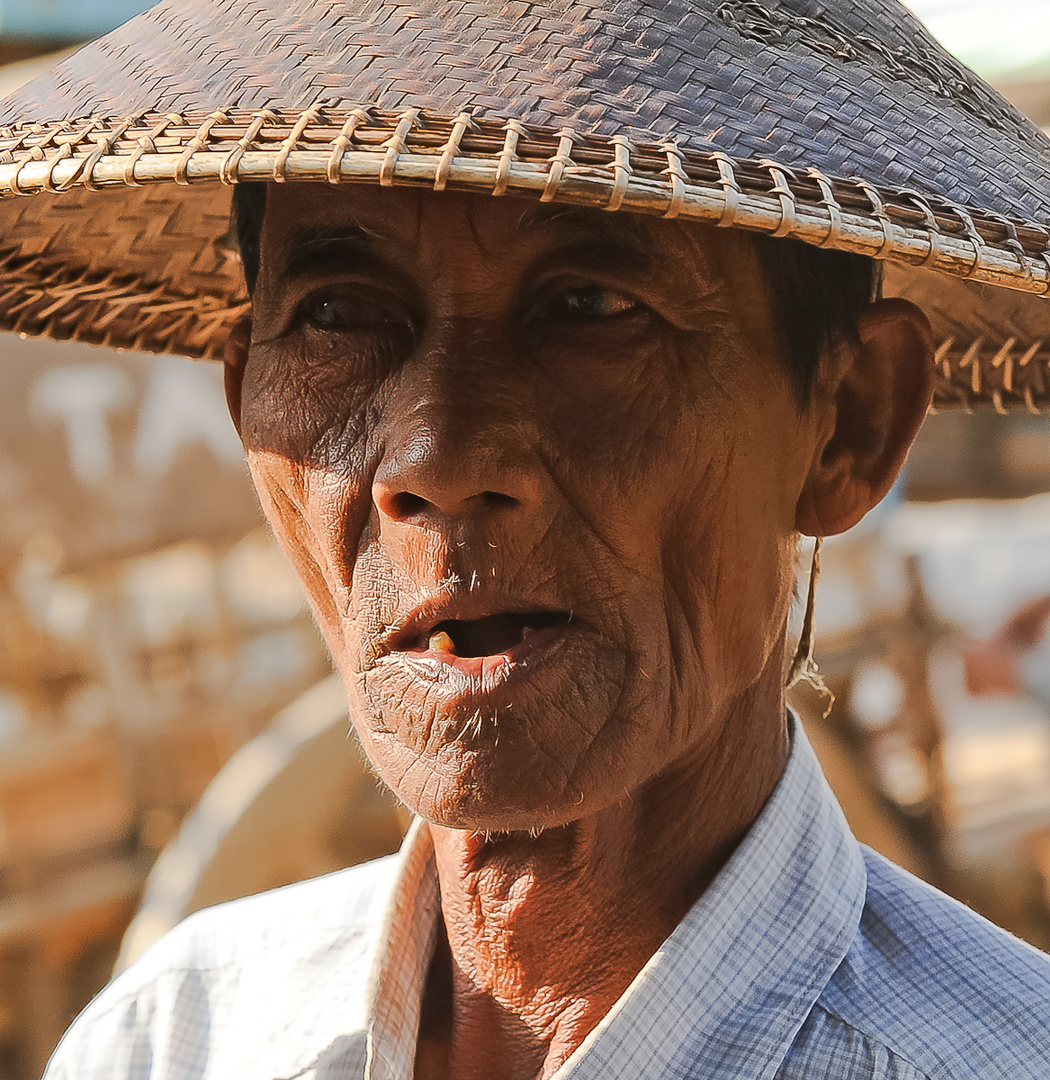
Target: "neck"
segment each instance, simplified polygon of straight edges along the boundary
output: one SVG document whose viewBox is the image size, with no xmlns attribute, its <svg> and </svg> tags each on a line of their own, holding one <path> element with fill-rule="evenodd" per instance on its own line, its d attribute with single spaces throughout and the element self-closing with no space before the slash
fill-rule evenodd
<svg viewBox="0 0 1050 1080">
<path fill-rule="evenodd" d="M 718 743 L 699 757 L 680 762 L 599 813 L 538 834 L 510 833 L 491 837 L 432 825 L 447 939 L 440 944 L 427 988 L 416 1076 L 499 1077 L 515 1080 L 550 1078 L 600 1021 L 714 878 L 757 816 L 782 772 L 788 750 L 783 701 L 778 685 L 772 700 L 757 701 L 758 691 L 749 696 L 744 716 L 726 716 Z"/>
</svg>

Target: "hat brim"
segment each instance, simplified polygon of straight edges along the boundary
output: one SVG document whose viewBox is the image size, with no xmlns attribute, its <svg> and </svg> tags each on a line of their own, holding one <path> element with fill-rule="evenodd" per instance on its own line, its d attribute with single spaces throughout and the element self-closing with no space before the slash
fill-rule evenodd
<svg viewBox="0 0 1050 1080">
<path fill-rule="evenodd" d="M 722 11 L 778 13 L 737 0 L 705 14 L 686 40 L 680 23 L 662 28 L 634 82 L 586 64 L 614 46 L 574 41 L 575 65 L 553 66 L 548 40 L 534 47 L 529 37 L 503 44 L 518 66 L 495 94 L 490 71 L 466 71 L 479 20 L 492 22 L 487 5 L 462 3 L 457 19 L 405 14 L 396 4 L 371 5 L 398 22 L 362 67 L 359 55 L 365 17 L 356 5 L 274 4 L 274 19 L 299 28 L 301 55 L 281 58 L 285 73 L 267 70 L 274 29 L 265 19 L 247 26 L 230 0 L 198 0 L 196 22 L 171 4 L 161 4 L 0 105 L 12 125 L 0 132 L 0 329 L 214 358 L 248 302 L 229 225 L 230 185 L 251 181 L 394 185 L 524 198 L 695 220 L 867 255 L 893 263 L 892 291 L 925 300 L 940 336 L 938 402 L 941 406 L 1050 407 L 1044 328 L 1050 314 L 1043 295 L 1050 291 L 1050 142 L 946 53 L 927 61 L 932 38 L 913 44 L 922 27 L 890 0 L 861 5 L 841 0 L 838 22 L 793 15 L 778 39 L 758 42 Z M 880 42 L 865 33 L 874 20 L 890 44 L 897 33 L 897 71 L 842 63 L 820 35 L 853 32 L 881 63 Z M 454 90 L 424 85 L 415 73 L 422 58 L 458 71 Z M 513 101 L 530 48 L 546 67 L 541 87 Z M 684 46 L 694 49 L 688 71 L 707 80 L 702 93 L 667 76 L 666 55 L 681 69 Z M 335 75 L 310 104 L 296 79 L 324 62 Z M 107 83 L 131 43 L 142 52 L 123 91 Z M 221 17 L 225 40 L 256 36 L 218 65 L 212 40 Z M 323 8 L 352 23 L 337 41 L 309 12 Z M 747 66 L 749 92 L 763 91 L 759 108 L 726 85 Z M 244 58 L 252 59 L 256 90 L 245 92 Z M 153 108 L 141 108 L 140 81 L 148 76 Z M 808 98 L 797 84 L 800 67 L 816 83 Z M 653 99 L 658 97 L 664 134 L 653 135 Z M 353 47 L 356 66 L 332 57 Z M 888 103 L 911 113 L 882 117 Z M 326 41 L 311 52 L 310 33 Z M 768 157 L 740 152 L 768 147 Z M 367 86 L 371 95 L 346 99 Z"/>
</svg>

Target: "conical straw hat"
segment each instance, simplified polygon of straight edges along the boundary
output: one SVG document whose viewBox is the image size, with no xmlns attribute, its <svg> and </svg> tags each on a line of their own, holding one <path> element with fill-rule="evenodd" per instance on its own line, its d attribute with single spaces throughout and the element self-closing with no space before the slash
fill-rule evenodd
<svg viewBox="0 0 1050 1080">
<path fill-rule="evenodd" d="M 247 299 L 229 227 L 230 184 L 250 181 L 408 185 L 546 200 L 682 218 L 782 236 L 888 260 L 892 290 L 926 301 L 940 338 L 938 404 L 1050 408 L 1050 144 L 1038 129 L 938 45 L 917 20 L 895 0 L 565 0 L 419 0 L 168 0 L 83 49 L 0 105 L 0 328 L 201 357 L 215 356 Z"/>
</svg>

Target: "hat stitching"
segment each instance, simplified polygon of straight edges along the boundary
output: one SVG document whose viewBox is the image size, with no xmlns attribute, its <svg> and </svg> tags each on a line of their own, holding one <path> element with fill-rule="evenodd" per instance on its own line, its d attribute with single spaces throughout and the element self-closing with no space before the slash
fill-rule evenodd
<svg viewBox="0 0 1050 1080">
<path fill-rule="evenodd" d="M 903 44 L 894 48 L 866 34 L 845 31 L 825 11 L 815 16 L 804 16 L 786 11 L 781 7 L 770 10 L 756 0 L 724 0 L 715 11 L 715 15 L 742 35 L 764 42 L 785 40 L 787 30 L 799 31 L 799 42 L 831 58 L 846 62 L 864 62 L 878 65 L 880 72 L 897 81 L 912 82 L 917 74 L 935 96 L 951 101 L 977 119 L 992 127 L 1017 134 L 1032 142 L 1030 124 L 972 77 L 962 65 L 919 45 L 919 35 L 910 47 Z M 858 46 L 872 55 L 866 57 Z"/>
<path fill-rule="evenodd" d="M 82 128 L 59 137 L 58 129 L 13 132 L 9 146 L 0 145 L 0 158 L 11 156 L 14 169 L 0 170 L 0 193 L 25 194 L 60 182 L 65 190 L 76 184 L 174 180 L 183 184 L 212 177 L 229 183 L 270 178 L 259 174 L 259 154 L 273 147 L 277 157 L 267 160 L 267 174 L 284 176 L 301 140 L 297 178 L 309 178 L 319 143 L 325 146 L 329 181 L 363 179 L 372 166 L 360 159 L 348 166 L 348 155 L 386 151 L 378 181 L 393 182 L 393 173 L 405 163 L 410 181 L 433 180 L 433 159 L 423 157 L 448 146 L 439 117 L 422 124 L 418 108 L 393 117 L 353 112 L 333 140 L 331 121 L 316 105 L 294 119 L 273 110 L 243 118 L 233 110 L 217 110 L 183 134 L 192 121 L 184 116 L 167 121 L 163 140 L 146 131 L 158 153 L 150 155 L 138 132 L 122 120 L 113 131 L 88 139 Z M 1044 228 L 980 210 L 981 229 L 974 228 L 974 213 L 959 214 L 957 204 L 926 195 L 926 207 L 907 220 L 908 199 L 898 193 L 889 214 L 885 203 L 895 195 L 856 180 L 836 182 L 840 206 L 869 215 L 878 226 L 881 241 L 874 248 L 862 241 L 858 250 L 880 257 L 890 253 L 919 262 L 914 244 L 903 244 L 893 217 L 910 230 L 926 228 L 921 255 L 951 273 L 982 277 L 989 257 L 982 250 L 992 244 L 1011 252 L 1015 264 L 1012 276 L 1022 278 L 1028 291 L 1045 292 L 1050 286 L 1050 263 L 1044 257 L 1048 234 Z M 631 209 L 653 212 L 651 179 L 659 184 L 660 211 L 666 213 L 673 199 L 680 212 L 683 199 L 676 179 L 668 173 L 666 152 L 661 144 L 636 151 L 621 140 L 582 136 L 568 128 L 559 132 L 556 154 L 540 156 L 550 133 L 521 127 L 528 134 L 526 159 L 547 165 L 541 197 L 553 198 L 568 181 L 611 177 L 615 192 L 629 185 L 618 205 L 629 202 Z M 693 189 L 716 182 L 721 190 L 720 223 L 738 223 L 741 187 L 736 173 L 749 176 L 749 199 L 763 195 L 779 198 L 781 214 L 771 226 L 764 217 L 747 221 L 747 226 L 773 232 L 782 226 L 796 199 L 829 215 L 831 203 L 811 172 L 781 180 L 761 162 L 733 161 L 728 155 L 692 153 L 682 168 Z M 501 127 L 499 174 L 490 180 L 492 191 L 504 191 L 513 178 L 517 187 L 533 189 L 533 168 L 523 169 L 521 131 L 508 132 L 506 121 Z M 493 126 L 474 119 L 457 142 L 460 170 L 491 162 Z M 813 243 L 840 242 L 843 228 L 840 214 L 833 223 L 823 219 L 822 233 L 803 237 Z M 943 260 L 944 244 L 930 238 L 930 222 L 966 246 Z M 70 146 L 42 172 L 33 168 L 47 145 Z M 79 140 L 90 146 L 91 170 L 74 151 Z M 1003 284 L 1004 261 L 994 259 L 994 280 Z M 106 138 L 113 155 L 99 155 L 100 138 Z M 446 154 L 444 175 L 447 182 L 453 162 Z M 1035 274 L 1032 255 L 1046 268 Z M 507 154 L 511 134 L 515 137 L 512 160 Z M 983 231 L 981 254 L 973 237 Z M 256 139 L 245 138 L 245 127 L 251 127 Z M 136 160 L 131 166 L 123 158 L 129 151 Z M 174 170 L 169 163 L 172 152 L 178 153 Z M 716 164 L 717 180 L 705 164 Z M 219 157 L 220 167 L 211 164 L 210 154 Z M 849 194 L 852 189 L 862 197 L 860 204 Z"/>
</svg>

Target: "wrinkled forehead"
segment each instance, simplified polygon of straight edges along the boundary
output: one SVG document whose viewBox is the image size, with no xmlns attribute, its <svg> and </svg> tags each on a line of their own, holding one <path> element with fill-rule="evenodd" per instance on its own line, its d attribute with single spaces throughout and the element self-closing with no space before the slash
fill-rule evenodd
<svg viewBox="0 0 1050 1080">
<path fill-rule="evenodd" d="M 722 230 L 690 222 L 473 194 L 310 184 L 270 185 L 267 189 L 261 236 L 261 273 L 270 280 L 333 268 L 349 257 L 377 255 L 421 269 L 454 269 L 466 286 L 474 275 L 481 284 L 502 272 L 515 273 L 549 256 L 568 254 L 593 261 L 607 270 L 686 278 L 698 298 L 724 291 L 751 296 L 764 289 L 760 266 L 749 237 L 735 230 Z"/>
</svg>

